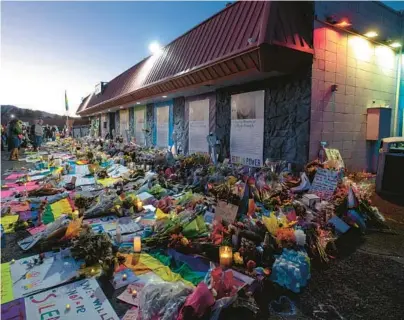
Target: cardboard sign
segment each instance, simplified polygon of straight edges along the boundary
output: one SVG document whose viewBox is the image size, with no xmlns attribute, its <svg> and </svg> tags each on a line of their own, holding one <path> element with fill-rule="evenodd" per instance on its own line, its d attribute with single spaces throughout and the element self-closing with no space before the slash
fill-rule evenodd
<svg viewBox="0 0 404 320">
<path fill-rule="evenodd" d="M 94 278 L 76 282 L 34 295 L 24 299 L 25 305 L 26 319 L 30 320 L 59 319 L 69 320 L 70 319 L 80 319 L 119 320 L 119 318 L 110 304 L 96 280 Z M 66 308 L 68 304 L 71 308 Z"/>
<path fill-rule="evenodd" d="M 330 200 L 338 184 L 338 180 L 339 172 L 326 169 L 318 168 L 313 181 L 310 192 L 311 193 L 315 194 L 324 200 Z"/>
<path fill-rule="evenodd" d="M 238 206 L 231 204 L 229 204 L 223 201 L 218 201 L 218 203 L 216 207 L 215 208 L 215 217 L 216 219 L 220 219 L 227 222 L 228 223 L 232 223 L 234 222 L 237 215 L 238 210 Z"/>
<path fill-rule="evenodd" d="M 12 296 L 15 298 L 19 298 L 50 287 L 67 282 L 77 276 L 81 262 L 71 258 L 62 258 L 60 253 L 47 253 L 45 258 L 42 264 L 33 265 L 34 259 L 39 259 L 38 255 L 33 256 L 15 261 L 10 267 L 10 272 L 12 283 Z M 5 270 L 3 275 L 7 275 L 6 270 Z M 2 266 L 2 273 L 3 271 L 3 264 Z"/>
</svg>

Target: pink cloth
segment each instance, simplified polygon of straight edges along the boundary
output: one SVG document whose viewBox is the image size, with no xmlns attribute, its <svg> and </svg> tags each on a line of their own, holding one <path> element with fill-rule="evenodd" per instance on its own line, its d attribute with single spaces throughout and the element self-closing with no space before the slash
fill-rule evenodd
<svg viewBox="0 0 404 320">
<path fill-rule="evenodd" d="M 184 320 L 184 309 L 192 308 L 193 316 L 197 318 L 201 318 L 205 314 L 208 309 L 214 305 L 215 299 L 205 283 L 201 281 L 196 288 L 193 293 L 188 296 L 183 307 L 178 315 L 177 320 Z"/>
</svg>

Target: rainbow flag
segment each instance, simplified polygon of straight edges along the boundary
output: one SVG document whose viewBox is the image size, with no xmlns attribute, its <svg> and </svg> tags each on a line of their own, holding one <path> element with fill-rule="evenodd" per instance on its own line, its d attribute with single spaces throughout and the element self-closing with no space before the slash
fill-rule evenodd
<svg viewBox="0 0 404 320">
<path fill-rule="evenodd" d="M 65 108 L 67 112 L 69 110 L 68 103 L 67 93 L 65 89 Z"/>
</svg>

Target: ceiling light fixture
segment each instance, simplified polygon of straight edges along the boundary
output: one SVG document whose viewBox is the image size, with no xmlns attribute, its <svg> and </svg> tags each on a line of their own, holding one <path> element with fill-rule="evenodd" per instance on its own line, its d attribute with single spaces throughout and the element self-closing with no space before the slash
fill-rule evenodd
<svg viewBox="0 0 404 320">
<path fill-rule="evenodd" d="M 167 98 L 167 96 L 165 95 L 163 95 L 162 98 Z"/>
<path fill-rule="evenodd" d="M 141 102 L 137 102 L 135 103 L 139 105 L 140 103 Z"/>
</svg>

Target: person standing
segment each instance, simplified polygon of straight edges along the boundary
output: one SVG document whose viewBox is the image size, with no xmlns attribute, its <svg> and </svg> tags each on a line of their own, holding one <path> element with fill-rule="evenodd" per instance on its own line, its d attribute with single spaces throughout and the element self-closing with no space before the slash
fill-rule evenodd
<svg viewBox="0 0 404 320">
<path fill-rule="evenodd" d="M 35 139 L 34 142 L 34 151 L 38 151 L 42 144 L 43 137 L 44 133 L 42 125 L 43 124 L 43 120 L 41 119 L 39 119 L 35 125 L 34 130 Z"/>
<path fill-rule="evenodd" d="M 20 137 L 22 133 L 22 123 L 20 120 L 14 119 L 9 124 L 10 128 L 9 133 L 10 131 L 9 142 L 9 148 L 11 151 L 9 160 L 12 161 L 18 160 L 19 158 Z"/>
</svg>

